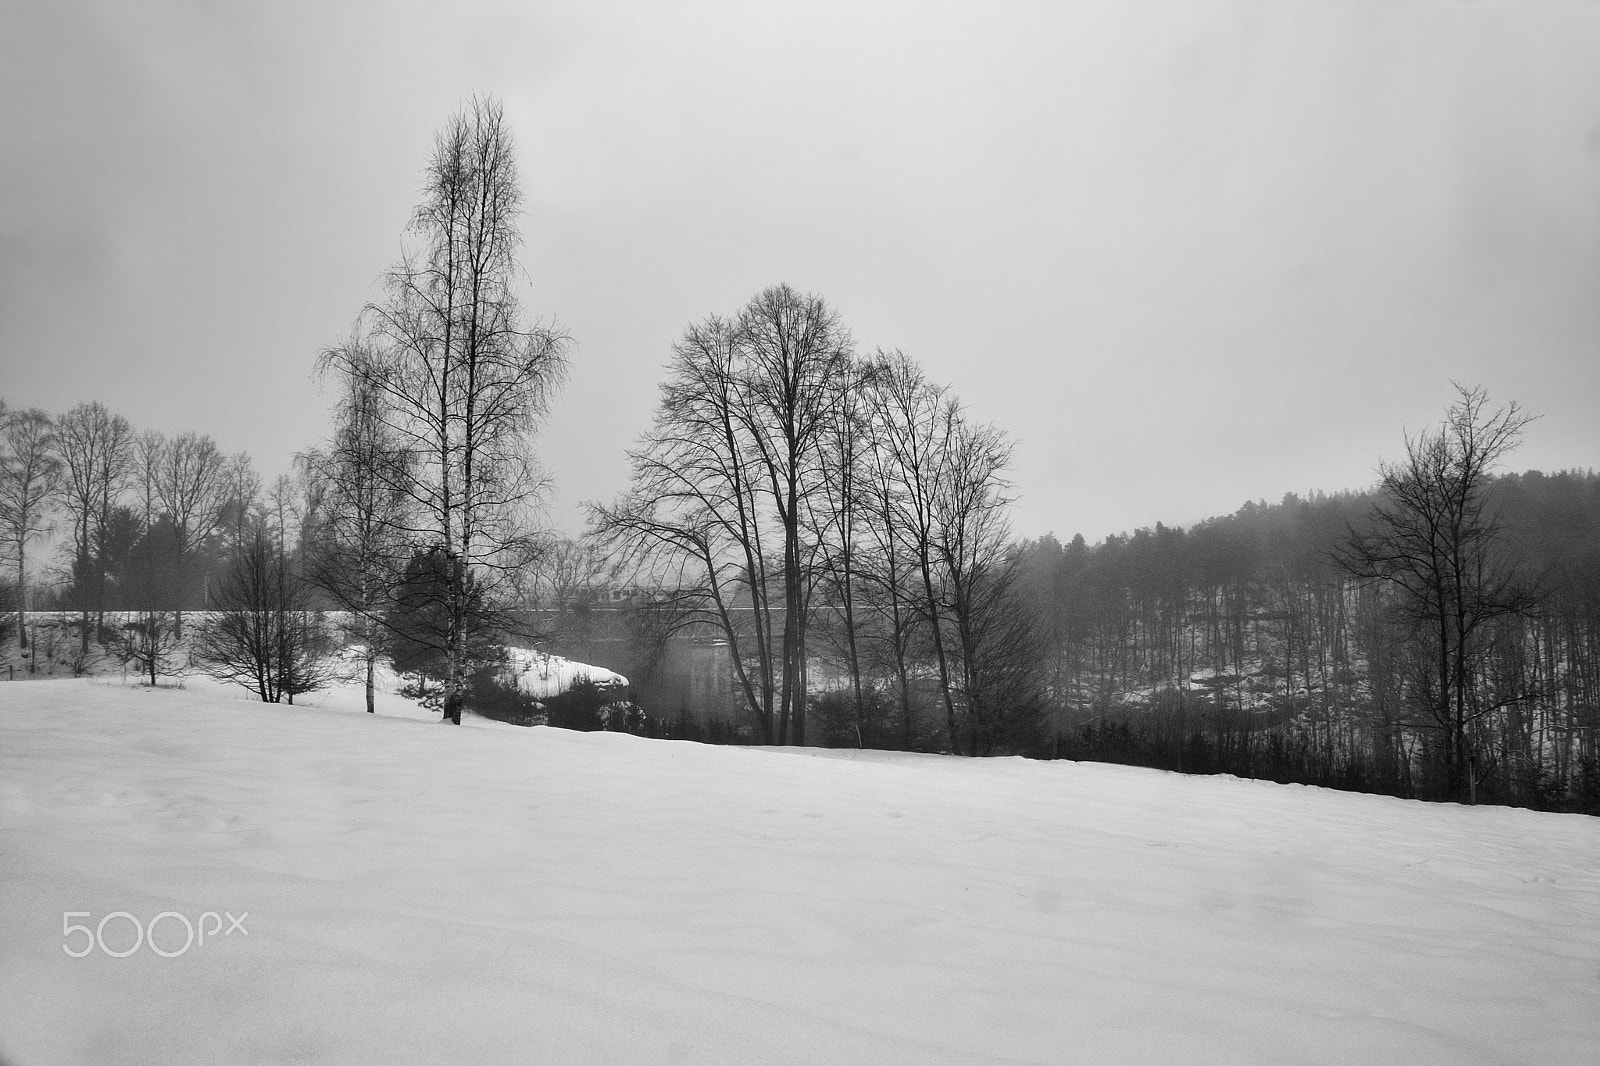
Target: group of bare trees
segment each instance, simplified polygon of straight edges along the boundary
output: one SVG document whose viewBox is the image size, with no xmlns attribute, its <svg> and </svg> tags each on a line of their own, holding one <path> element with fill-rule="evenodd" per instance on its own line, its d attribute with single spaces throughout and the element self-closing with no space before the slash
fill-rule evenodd
<svg viewBox="0 0 1600 1066">
<path fill-rule="evenodd" d="M 55 605 L 76 611 L 82 650 L 100 637 L 153 682 L 182 658 L 276 702 L 325 682 L 328 643 L 314 606 L 340 607 L 348 641 L 365 655 L 369 711 L 376 661 L 397 629 L 441 658 L 445 719 L 458 723 L 471 669 L 528 565 L 547 541 L 532 535 L 528 511 L 542 485 L 530 438 L 563 374 L 565 340 L 554 328 L 526 323 L 518 301 L 519 193 L 511 135 L 498 102 L 473 99 L 438 135 L 402 261 L 386 277 L 386 297 L 364 309 L 352 339 L 323 353 L 321 366 L 340 391 L 334 430 L 325 445 L 302 456 L 296 471 L 265 487 L 245 455 L 229 457 L 206 435 L 141 433 L 97 403 L 81 405 L 55 419 L 41 411 L 0 411 L 0 543 L 16 581 L 15 618 L 26 649 L 25 609 L 40 571 L 30 553 L 64 516 L 71 530 L 67 565 L 55 576 Z M 201 631 L 184 641 L 184 611 L 206 610 Z M 107 611 L 130 613 L 107 629 Z"/>
<path fill-rule="evenodd" d="M 592 534 L 619 568 L 665 594 L 655 609 L 669 611 L 677 628 L 711 630 L 726 644 L 738 689 L 760 742 L 804 744 L 810 697 L 830 683 L 811 674 L 815 666 L 834 666 L 857 742 L 939 745 L 954 751 L 1012 750 L 1029 742 L 1039 707 L 1012 588 L 1014 556 L 1006 522 L 1009 443 L 998 429 L 974 422 L 948 389 L 929 382 L 912 360 L 897 352 L 860 358 L 836 313 L 821 298 L 778 285 L 759 293 L 732 317 L 714 315 L 689 327 L 672 352 L 653 427 L 631 453 L 632 485 L 622 500 L 592 509 Z M 898 710 L 894 736 L 879 711 L 891 701 Z"/>
<path fill-rule="evenodd" d="M 184 612 L 227 606 L 238 575 L 233 570 L 275 519 L 280 535 L 292 520 L 298 537 L 315 506 L 301 499 L 307 484 L 281 477 L 265 495 L 248 455 L 226 455 L 208 435 L 136 432 L 126 418 L 95 402 L 79 404 L 56 417 L 35 409 L 7 413 L 0 434 L 0 519 L 16 583 L 18 651 L 29 652 L 30 632 L 23 609 L 47 600 L 63 618 L 73 617 L 74 668 L 83 668 L 93 647 L 103 647 L 150 680 L 185 667 L 190 657 L 183 647 Z M 61 565 L 49 565 L 29 551 L 51 534 L 59 534 Z M 271 543 L 282 561 L 299 557 L 279 537 Z M 42 577 L 46 595 L 36 595 Z"/>
<path fill-rule="evenodd" d="M 6 476 L 0 499 L 20 583 L 26 585 L 26 554 L 57 497 L 73 515 L 72 593 L 85 623 L 137 577 L 141 613 L 123 648 L 154 680 L 170 641 L 181 636 L 192 575 L 204 571 L 209 623 L 195 647 L 221 674 L 253 686 L 266 700 L 293 694 L 306 669 L 284 650 L 306 605 L 299 582 L 309 579 L 346 620 L 347 638 L 365 654 L 370 710 L 374 665 L 394 637 L 438 660 L 445 720 L 458 722 L 486 632 L 509 628 L 506 606 L 526 593 L 528 570 L 553 544 L 532 534 L 528 510 L 542 486 L 530 439 L 564 373 L 565 337 L 527 319 L 518 301 L 519 197 L 512 139 L 499 103 L 475 99 L 438 134 L 402 258 L 348 340 L 323 352 L 321 370 L 339 389 L 335 432 L 303 459 L 295 538 L 283 537 L 286 487 L 267 494 L 246 460 L 228 460 L 208 437 L 141 435 L 95 404 L 53 422 L 31 411 L 6 418 Z M 856 741 L 887 730 L 882 708 L 894 704 L 899 741 L 976 752 L 1017 745 L 1007 731 L 1034 712 L 1011 589 L 1015 559 L 1005 522 L 1009 443 L 899 353 L 859 357 L 837 316 L 821 299 L 778 286 L 760 293 L 733 318 L 712 317 L 690 328 L 677 346 L 654 429 L 634 453 L 635 485 L 626 500 L 594 513 L 600 551 L 653 587 L 670 590 L 671 626 L 712 624 L 728 643 L 741 689 L 762 740 L 803 742 L 812 696 L 828 686 L 847 693 Z M 812 677 L 817 663 L 837 677 Z"/>
</svg>

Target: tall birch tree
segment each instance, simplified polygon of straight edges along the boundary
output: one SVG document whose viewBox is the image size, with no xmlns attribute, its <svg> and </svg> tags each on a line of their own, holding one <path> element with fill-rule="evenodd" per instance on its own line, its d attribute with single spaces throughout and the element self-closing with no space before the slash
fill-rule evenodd
<svg viewBox="0 0 1600 1066">
<path fill-rule="evenodd" d="M 424 193 L 409 226 L 411 240 L 401 262 L 386 278 L 387 298 L 367 309 L 365 343 L 327 352 L 322 365 L 356 379 L 378 396 L 383 430 L 397 437 L 410 462 L 402 487 L 408 503 L 403 534 L 416 551 L 442 553 L 446 566 L 442 631 L 433 635 L 445 664 L 442 720 L 459 724 L 476 633 L 486 615 L 475 605 L 493 601 L 509 570 L 526 562 L 533 540 L 528 534 L 528 509 L 544 484 L 532 459 L 531 435 L 565 373 L 565 338 L 550 327 L 526 323 L 518 296 L 521 203 L 513 138 L 499 102 L 476 97 L 439 132 L 424 177 Z"/>
<path fill-rule="evenodd" d="M 3 413 L 0 434 L 0 537 L 11 555 L 15 568 L 17 587 L 17 616 L 20 648 L 27 650 L 28 638 L 25 615 L 27 603 L 27 547 L 48 531 L 49 512 L 61 484 L 62 464 L 56 452 L 55 426 L 49 416 L 38 408 Z"/>
</svg>

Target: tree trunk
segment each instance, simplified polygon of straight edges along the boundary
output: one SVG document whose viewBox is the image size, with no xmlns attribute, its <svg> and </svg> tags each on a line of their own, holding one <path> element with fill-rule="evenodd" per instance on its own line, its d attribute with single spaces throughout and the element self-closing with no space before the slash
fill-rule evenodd
<svg viewBox="0 0 1600 1066">
<path fill-rule="evenodd" d="M 961 755 L 957 718 L 950 687 L 950 678 L 946 650 L 944 644 L 940 614 L 932 583 L 931 564 L 925 557 L 921 563 L 925 596 L 939 674 L 941 691 L 947 715 L 947 726 L 949 733 L 952 754 Z"/>
<path fill-rule="evenodd" d="M 89 565 L 88 520 L 87 513 L 80 523 L 78 540 L 79 546 L 77 555 L 80 604 L 80 656 L 87 656 L 90 645 Z"/>
<path fill-rule="evenodd" d="M 29 646 L 27 632 L 26 619 L 25 554 L 25 538 L 19 537 L 17 541 L 17 612 L 19 643 L 19 650 L 27 651 Z"/>
</svg>

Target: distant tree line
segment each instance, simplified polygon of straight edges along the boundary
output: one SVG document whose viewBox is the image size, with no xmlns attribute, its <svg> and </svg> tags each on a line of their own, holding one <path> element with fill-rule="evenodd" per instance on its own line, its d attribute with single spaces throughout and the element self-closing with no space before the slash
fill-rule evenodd
<svg viewBox="0 0 1600 1066">
<path fill-rule="evenodd" d="M 695 327 L 673 364 L 655 427 L 636 450 L 633 492 L 595 513 L 597 538 L 585 543 L 532 538 L 503 583 L 472 581 L 457 609 L 448 600 L 455 570 L 437 538 L 407 534 L 414 451 L 387 426 L 368 383 L 349 375 L 334 435 L 293 473 L 265 485 L 245 455 L 226 455 L 205 435 L 142 433 L 98 403 L 55 414 L 6 408 L 0 422 L 0 529 L 8 574 L 6 639 L 31 652 L 24 606 L 73 618 L 72 648 L 51 651 L 80 666 L 92 646 L 154 680 L 191 666 L 240 682 L 270 702 L 325 684 L 332 637 L 322 613 L 332 608 L 369 671 L 380 658 L 443 683 L 453 616 L 469 668 L 464 701 L 525 721 L 535 710 L 491 684 L 505 630 L 490 608 L 553 607 L 557 636 L 583 631 L 593 595 L 627 576 L 641 588 L 628 632 L 645 652 L 677 633 L 696 632 L 724 642 L 744 711 L 730 721 L 654 707 L 647 729 L 667 736 L 1091 758 L 1392 793 L 1600 812 L 1600 477 L 1592 472 L 1494 474 L 1526 420 L 1514 406 L 1490 412 L 1480 391 L 1466 390 L 1437 428 L 1418 435 L 1372 491 L 1257 503 L 1185 530 L 1160 525 L 1101 542 L 1012 541 L 1005 523 L 1007 442 L 897 352 L 861 357 L 836 341 L 822 372 L 787 385 L 757 377 L 739 334 L 756 315 L 813 317 L 837 332 L 824 304 L 781 287 L 763 294 L 736 318 Z M 202 611 L 209 625 L 183 641 L 184 613 Z M 725 331 L 719 361 L 704 357 L 713 327 Z M 808 336 L 788 321 L 773 336 Z M 769 398 L 813 406 L 787 413 Z M 592 707 L 564 716 L 592 724 Z M 56 534 L 54 560 L 39 551 Z"/>
<path fill-rule="evenodd" d="M 51 628 L 49 652 L 80 673 L 95 654 L 111 654 L 150 680 L 210 661 L 184 641 L 185 613 L 214 613 L 235 605 L 249 567 L 274 572 L 272 606 L 308 613 L 301 574 L 317 500 L 310 481 L 285 475 L 265 490 L 247 455 L 226 455 L 208 435 L 137 432 L 126 419 L 97 402 L 80 404 L 56 416 L 37 409 L 0 410 L 0 524 L 11 569 L 6 598 L 11 611 L 0 635 L 13 639 L 29 670 L 39 668 L 27 611 L 54 611 L 71 629 L 67 647 L 57 625 Z M 34 550 L 57 534 L 58 558 L 35 558 Z M 200 647 L 218 647 L 209 633 Z"/>
<path fill-rule="evenodd" d="M 1054 721 L 1054 754 L 1206 773 L 1222 772 L 1419 797 L 1490 801 L 1600 813 L 1600 479 L 1592 471 L 1491 476 L 1486 464 L 1505 452 L 1522 420 L 1514 407 L 1491 414 L 1471 389 L 1437 431 L 1408 442 L 1408 460 L 1385 469 L 1377 491 L 1255 504 L 1184 530 L 1159 525 L 1090 546 L 1079 536 L 1065 545 L 1048 536 L 1025 546 L 1020 583 L 1031 604 Z"/>
</svg>

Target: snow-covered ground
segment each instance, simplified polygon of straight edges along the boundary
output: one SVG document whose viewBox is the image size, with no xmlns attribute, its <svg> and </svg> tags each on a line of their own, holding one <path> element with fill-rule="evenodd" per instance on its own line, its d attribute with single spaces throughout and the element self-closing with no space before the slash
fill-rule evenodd
<svg viewBox="0 0 1600 1066">
<path fill-rule="evenodd" d="M 197 681 L 178 691 L 66 680 L 0 684 L 0 1059 L 11 1066 L 63 1063 L 1116 1063 L 1592 1063 L 1600 1061 L 1600 820 L 1489 808 L 1471 809 L 1100 765 L 705 747 L 612 734 L 517 728 L 470 718 L 459 730 L 390 696 L 370 718 L 356 688 L 322 698 L 322 707 L 261 706 Z M 184 949 L 184 919 L 208 929 L 243 916 L 243 928 Z M 134 944 L 134 929 L 166 911 L 150 943 L 113 958 Z"/>
<path fill-rule="evenodd" d="M 506 650 L 508 670 L 520 690 L 538 700 L 547 700 L 567 690 L 579 681 L 588 680 L 602 687 L 625 687 L 629 683 L 626 677 L 611 670 L 538 650 L 509 646 Z M 313 706 L 347 707 L 354 695 L 364 700 L 364 690 L 353 682 L 364 676 L 363 645 L 351 645 L 344 653 L 352 683 L 305 695 L 300 701 Z M 397 693 L 407 680 L 381 659 L 375 666 L 375 690 L 389 694 Z M 183 679 L 187 684 L 210 685 L 204 677 L 192 674 Z M 402 701 L 392 701 L 391 710 L 404 705 Z M 241 690 L 236 687 L 232 690 L 236 698 L 241 698 Z"/>
<path fill-rule="evenodd" d="M 539 700 L 551 699 L 584 679 L 602 687 L 625 686 L 629 683 L 626 677 L 605 668 L 575 661 L 541 651 L 512 647 L 507 649 L 512 671 L 516 676 L 519 689 Z"/>
</svg>

